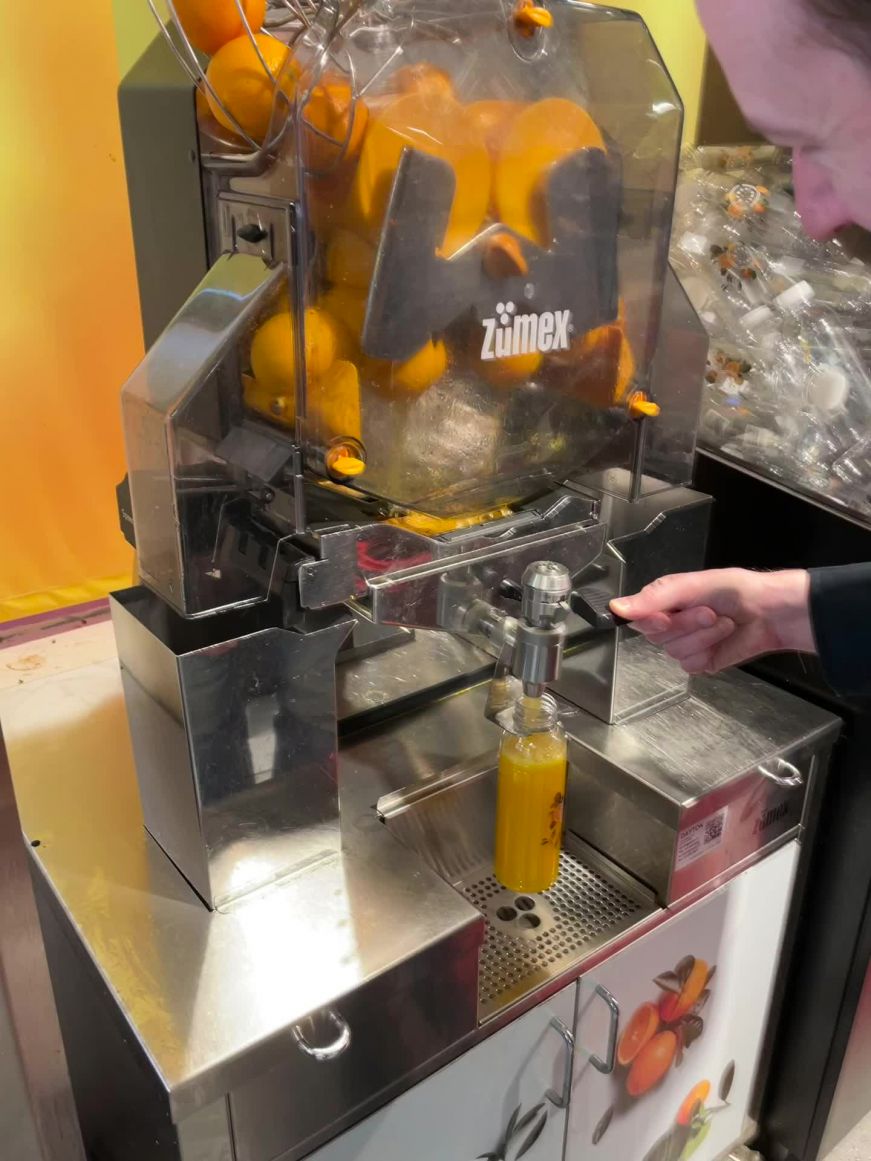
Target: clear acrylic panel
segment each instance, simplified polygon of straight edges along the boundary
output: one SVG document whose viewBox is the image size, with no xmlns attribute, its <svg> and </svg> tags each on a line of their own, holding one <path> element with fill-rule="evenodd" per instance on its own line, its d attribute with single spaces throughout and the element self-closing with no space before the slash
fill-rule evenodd
<svg viewBox="0 0 871 1161">
<path fill-rule="evenodd" d="M 294 46 L 298 70 L 296 140 L 307 229 L 304 233 L 306 397 L 299 428 L 311 464 L 392 505 L 454 516 L 519 501 L 580 470 L 629 465 L 632 443 L 627 403 L 635 390 L 650 390 L 649 370 L 657 344 L 682 117 L 680 102 L 642 21 L 630 13 L 555 0 L 546 7 L 553 26 L 532 28 L 518 18 L 518 5 L 497 0 L 398 0 L 365 5 L 331 37 L 316 28 Z"/>
</svg>

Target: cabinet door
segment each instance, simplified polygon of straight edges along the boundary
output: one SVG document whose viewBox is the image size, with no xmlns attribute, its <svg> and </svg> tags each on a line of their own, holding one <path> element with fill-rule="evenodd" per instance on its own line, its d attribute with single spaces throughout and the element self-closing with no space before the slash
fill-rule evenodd
<svg viewBox="0 0 871 1161">
<path fill-rule="evenodd" d="M 781 945 L 798 852 L 794 842 L 736 877 L 728 884 L 615 955 L 580 984 L 573 1089 L 566 1154 L 566 1161 L 712 1161 L 724 1155 L 744 1134 Z"/>
<path fill-rule="evenodd" d="M 512 1161 L 534 1137 L 534 1141 L 523 1155 L 531 1161 L 563 1161 L 567 1101 L 572 1069 L 571 1030 L 575 1017 L 576 985 L 572 985 L 552 999 L 506 1027 L 313 1155 L 310 1161 L 450 1161 L 472 1161 L 490 1155 Z M 507 1147 L 503 1146 L 510 1125 L 514 1126 Z"/>
</svg>

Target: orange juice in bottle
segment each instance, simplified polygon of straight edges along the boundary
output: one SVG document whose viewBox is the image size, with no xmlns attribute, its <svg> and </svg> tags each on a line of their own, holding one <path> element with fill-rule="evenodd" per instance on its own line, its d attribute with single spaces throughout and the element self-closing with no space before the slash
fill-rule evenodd
<svg viewBox="0 0 871 1161">
<path fill-rule="evenodd" d="M 558 878 L 567 772 L 567 746 L 564 733 L 557 720 L 556 704 L 550 696 L 523 697 L 515 708 L 514 733 L 506 732 L 500 748 L 494 874 L 499 882 L 510 890 L 526 893 L 539 893 L 549 888 Z"/>
</svg>

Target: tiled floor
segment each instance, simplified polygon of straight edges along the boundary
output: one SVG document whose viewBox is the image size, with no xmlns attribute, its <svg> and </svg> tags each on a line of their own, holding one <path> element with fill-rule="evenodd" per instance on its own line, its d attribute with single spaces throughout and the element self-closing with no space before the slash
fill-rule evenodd
<svg viewBox="0 0 871 1161">
<path fill-rule="evenodd" d="M 871 1116 L 859 1124 L 854 1131 L 831 1152 L 825 1161 L 869 1161 L 871 1157 Z"/>
</svg>

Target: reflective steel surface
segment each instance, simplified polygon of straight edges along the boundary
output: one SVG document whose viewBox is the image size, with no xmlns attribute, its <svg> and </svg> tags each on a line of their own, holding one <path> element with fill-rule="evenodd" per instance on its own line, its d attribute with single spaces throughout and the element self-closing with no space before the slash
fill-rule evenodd
<svg viewBox="0 0 871 1161">
<path fill-rule="evenodd" d="M 279 1079 L 273 1091 L 300 1119 L 287 1128 L 294 1139 L 335 1110 L 336 1092 L 318 1070 L 355 1059 L 343 1082 L 355 1101 L 409 1077 L 453 1043 L 453 1051 L 477 1036 L 478 950 L 486 928 L 481 912 L 379 822 L 373 806 L 387 794 L 427 792 L 453 770 L 492 767 L 500 732 L 484 718 L 485 685 L 416 707 L 411 699 L 404 715 L 345 738 L 339 764 L 344 849 L 211 913 L 143 828 L 117 663 L 113 658 L 80 671 L 11 689 L 0 700 L 25 832 L 41 842 L 34 855 L 48 885 L 106 983 L 166 1091 L 172 1115 L 178 1122 L 229 1093 L 249 1090 L 251 1116 L 262 1125 L 256 1078 L 293 1077 L 305 1099 L 294 1104 Z M 597 832 L 584 837 L 635 871 L 631 861 L 605 843 L 613 837 L 592 789 L 607 786 L 607 800 L 636 806 L 628 840 L 671 860 L 681 813 L 741 780 L 750 764 L 821 744 L 835 729 L 835 720 L 739 674 L 698 682 L 693 698 L 623 726 L 609 726 L 565 705 L 563 723 L 573 741 L 568 806 L 568 827 L 583 832 L 583 819 L 596 821 Z M 325 1050 L 333 1045 L 331 1011 L 350 1027 L 350 1047 L 326 1064 L 301 1051 L 293 1031 L 320 1012 Z M 402 1050 L 378 1056 L 385 1027 L 368 1019 L 403 994 L 402 1012 L 415 1012 L 414 1034 L 403 1038 Z M 431 638 L 423 633 L 408 645 L 340 667 L 347 677 L 356 663 L 369 669 L 365 687 L 377 686 L 376 665 L 388 666 L 395 690 L 400 687 L 402 653 Z M 733 724 L 727 735 L 699 744 L 693 716 L 712 712 Z M 778 794 L 804 794 L 759 775 L 755 782 Z M 418 689 L 426 667 L 419 652 L 407 675 Z M 592 962 L 583 956 L 560 977 L 564 983 Z M 519 1011 L 560 981 L 551 981 L 510 1010 Z M 358 1007 L 357 998 L 383 988 L 385 999 Z M 658 922 L 658 910 L 638 930 Z"/>
<path fill-rule="evenodd" d="M 72 673 L 5 691 L 0 704 L 25 834 L 40 841 L 35 860 L 118 1002 L 119 1011 L 143 1047 L 165 1089 L 176 1121 L 288 1058 L 290 1031 L 298 1022 L 433 947 L 454 948 L 456 963 L 475 957 L 484 926 L 477 911 L 388 833 L 370 808 L 380 792 L 360 782 L 349 800 L 361 805 L 342 850 L 265 889 L 210 913 L 143 827 L 117 661 L 111 659 Z M 438 1003 L 449 1003 L 473 1029 L 477 981 L 458 971 Z M 427 1059 L 432 1047 L 421 1038 L 417 1050 Z M 413 764 L 405 763 L 404 778 L 415 777 Z"/>
<path fill-rule="evenodd" d="M 571 784 L 567 802 L 567 826 L 602 849 L 654 890 L 663 904 L 681 899 L 797 832 L 802 823 L 808 787 L 820 763 L 826 762 L 840 724 L 837 718 L 736 670 L 719 676 L 693 679 L 689 696 L 612 727 L 581 711 L 563 721 L 570 739 Z"/>
<path fill-rule="evenodd" d="M 86 1161 L 80 1132 L 33 892 L 2 729 L 0 732 L 0 938 L 0 1152 L 14 1161 Z"/>
<path fill-rule="evenodd" d="M 142 586 L 114 594 L 111 604 L 129 722 L 146 827 L 211 908 L 272 882 L 296 868 L 340 849 L 335 696 L 336 655 L 353 627 L 347 614 L 302 634 L 273 625 L 230 626 L 232 635 L 224 641 L 218 617 L 193 627 L 170 614 L 159 599 Z"/>
</svg>

